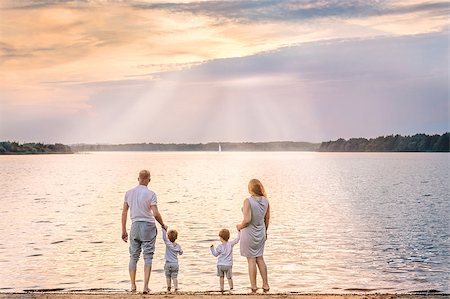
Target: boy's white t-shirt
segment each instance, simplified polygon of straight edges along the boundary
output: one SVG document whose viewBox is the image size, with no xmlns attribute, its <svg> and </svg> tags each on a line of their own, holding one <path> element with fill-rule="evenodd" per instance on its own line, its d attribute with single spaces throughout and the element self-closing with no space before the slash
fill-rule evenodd
<svg viewBox="0 0 450 299">
<path fill-rule="evenodd" d="M 147 186 L 143 185 L 139 185 L 132 189 L 131 189 L 126 192 L 124 201 L 127 203 L 130 209 L 130 216 L 132 223 L 139 221 L 143 221 L 153 223 L 155 223 L 155 219 L 151 210 L 151 205 L 157 205 L 157 198 L 155 193 L 147 188 Z"/>
<path fill-rule="evenodd" d="M 239 242 L 240 238 L 240 232 L 237 237 L 234 240 L 226 242 L 225 244 L 219 244 L 216 249 L 214 247 L 210 247 L 211 251 L 212 254 L 216 257 L 218 257 L 218 260 L 217 265 L 224 266 L 232 266 L 233 264 L 233 246 L 237 244 Z"/>
<path fill-rule="evenodd" d="M 166 262 L 171 263 L 178 263 L 178 259 L 177 255 L 182 255 L 183 251 L 181 247 L 177 242 L 175 246 L 167 237 L 167 232 L 163 227 L 162 232 L 163 240 L 166 246 L 165 257 Z"/>
</svg>

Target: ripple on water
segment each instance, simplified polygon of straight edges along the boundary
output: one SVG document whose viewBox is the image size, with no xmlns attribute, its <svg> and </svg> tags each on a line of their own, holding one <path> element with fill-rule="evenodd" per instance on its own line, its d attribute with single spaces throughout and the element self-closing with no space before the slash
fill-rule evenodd
<svg viewBox="0 0 450 299">
<path fill-rule="evenodd" d="M 219 241 L 215 238 L 214 239 L 210 238 L 212 239 L 199 240 L 198 242 L 201 243 L 205 243 L 215 242 Z"/>
<path fill-rule="evenodd" d="M 434 289 L 428 289 L 430 290 L 425 290 L 413 291 L 410 293 L 419 294 L 428 294 L 433 293 L 437 294 L 442 293 L 444 292 Z"/>
<path fill-rule="evenodd" d="M 34 201 L 41 201 L 47 199 L 43 197 L 41 198 L 34 198 Z"/>
<path fill-rule="evenodd" d="M 59 285 L 74 285 L 80 283 L 78 282 L 61 282 L 63 283 L 59 283 Z"/>
<path fill-rule="evenodd" d="M 344 291 L 351 292 L 372 292 L 377 291 L 380 289 L 372 288 L 345 288 Z"/>
<path fill-rule="evenodd" d="M 49 243 L 53 245 L 55 244 L 58 244 L 66 242 L 66 240 L 58 240 L 60 241 L 56 241 Z"/>
<path fill-rule="evenodd" d="M 27 215 L 40 224 L 21 221 L 22 225 L 5 225 L 15 223 L 23 208 L 22 201 L 9 203 L 8 214 L 1 210 L 0 221 L 5 224 L 0 230 L 8 236 L 24 230 L 25 235 L 15 240 L 20 247 L 31 251 L 16 250 L 7 238 L 1 242 L 7 245 L 4 251 L 0 250 L 0 268 L 8 267 L 9 263 L 24 257 L 28 262 L 17 264 L 17 270 L 0 276 L 1 286 L 13 286 L 14 290 L 56 287 L 71 291 L 75 288 L 86 289 L 93 286 L 110 286 L 127 290 L 129 283 L 126 267 L 115 264 L 128 262 L 128 246 L 119 239 L 113 241 L 110 237 L 111 212 L 96 216 L 97 211 L 120 211 L 122 202 L 107 198 L 123 198 L 123 191 L 128 190 L 128 177 L 123 176 L 118 185 L 116 176 L 97 177 L 97 170 L 108 168 L 121 176 L 125 173 L 134 173 L 134 166 L 142 164 L 143 155 L 163 180 L 155 180 L 155 189 L 160 191 L 169 202 L 161 201 L 161 209 L 169 209 L 174 218 L 169 222 L 181 229 L 181 243 L 187 254 L 181 260 L 185 275 L 180 284 L 185 291 L 212 289 L 218 289 L 214 274 L 214 258 L 209 255 L 209 244 L 220 244 L 215 230 L 219 224 L 230 227 L 241 220 L 242 201 L 246 195 L 246 176 L 253 173 L 268 174 L 263 179 L 271 196 L 274 215 L 270 230 L 267 253 L 271 276 L 282 292 L 296 291 L 348 293 L 343 289 L 377 288 L 394 287 L 396 292 L 409 292 L 416 290 L 426 293 L 433 289 L 448 293 L 448 223 L 445 211 L 449 209 L 444 185 L 448 180 L 448 164 L 448 157 L 436 159 L 437 155 L 420 156 L 411 163 L 406 163 L 402 153 L 393 160 L 383 160 L 387 155 L 322 155 L 306 160 L 299 153 L 252 153 L 251 163 L 234 163 L 235 159 L 226 159 L 227 155 L 236 156 L 241 154 L 226 154 L 208 161 L 212 167 L 203 167 L 203 155 L 182 153 L 166 154 L 98 154 L 70 156 L 70 164 L 51 163 L 52 171 L 46 172 L 34 183 L 53 182 L 56 173 L 66 172 L 78 178 L 71 184 L 65 184 L 54 189 L 48 184 L 36 184 L 38 193 L 26 196 Z M 236 285 L 248 285 L 245 260 L 235 249 L 236 267 Z M 94 265 L 99 272 L 107 268 L 109 274 L 101 284 L 95 279 L 104 276 L 83 274 L 86 265 Z M 64 262 L 69 271 L 41 271 L 53 259 Z M 165 283 L 161 262 L 154 266 L 161 268 L 151 277 L 157 289 Z M 4 189 L 8 199 L 23 194 L 22 185 Z M 87 278 L 74 285 L 52 285 L 56 282 L 77 282 L 81 277 Z M 111 178 L 112 190 L 97 187 Z M 428 278 L 428 283 L 412 282 L 413 277 Z M 161 257 L 164 250 L 160 243 L 155 253 Z M 107 257 L 100 259 L 94 256 L 101 250 Z M 302 275 L 298 282 L 291 279 L 294 274 Z M 94 162 L 73 163 L 75 158 Z M 59 275 L 68 272 L 79 276 L 69 277 Z M 9 172 L 23 168 L 23 162 Z M 188 157 L 181 164 L 178 157 Z M 36 207 L 46 206 L 36 214 Z M 173 189 L 174 179 L 180 185 Z M 79 241 L 64 240 L 69 236 Z M 78 192 L 77 198 L 66 200 Z M 89 207 L 96 205 L 95 214 Z M 35 245 L 25 245 L 34 239 Z M 300 266 L 289 268 L 289 263 Z M 117 283 L 106 282 L 110 279 Z"/>
<path fill-rule="evenodd" d="M 25 289 L 22 291 L 27 292 L 58 292 L 66 290 L 65 288 L 40 288 L 38 289 Z"/>
<path fill-rule="evenodd" d="M 85 292 L 89 293 L 90 292 L 121 292 L 125 291 L 126 292 L 127 290 L 118 289 L 108 288 L 88 288 L 84 289 L 72 289 L 69 291 L 74 293 L 77 292 Z M 123 281 L 126 282 L 128 281 Z"/>
</svg>

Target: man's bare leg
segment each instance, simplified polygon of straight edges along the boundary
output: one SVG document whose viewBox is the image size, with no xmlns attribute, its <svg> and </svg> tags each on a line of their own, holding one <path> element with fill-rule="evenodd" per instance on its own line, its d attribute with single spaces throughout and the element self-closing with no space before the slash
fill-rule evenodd
<svg viewBox="0 0 450 299">
<path fill-rule="evenodd" d="M 151 271 L 151 266 L 144 266 L 144 284 L 143 293 L 148 293 L 149 291 L 149 286 L 148 288 L 149 282 Z"/>
<path fill-rule="evenodd" d="M 129 270 L 130 277 L 131 283 L 131 292 L 135 292 L 136 290 L 136 271 L 134 270 Z"/>
</svg>

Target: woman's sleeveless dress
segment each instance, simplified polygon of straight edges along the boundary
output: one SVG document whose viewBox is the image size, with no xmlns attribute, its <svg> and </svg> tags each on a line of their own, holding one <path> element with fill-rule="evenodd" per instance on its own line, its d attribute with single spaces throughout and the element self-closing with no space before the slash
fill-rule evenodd
<svg viewBox="0 0 450 299">
<path fill-rule="evenodd" d="M 251 212 L 251 221 L 249 225 L 241 230 L 240 237 L 240 252 L 241 256 L 250 257 L 256 257 L 263 256 L 264 251 L 264 247 L 266 239 L 266 232 L 264 219 L 268 208 L 268 200 L 264 197 L 255 197 L 251 196 L 253 197 L 248 198 L 250 204 Z"/>
</svg>

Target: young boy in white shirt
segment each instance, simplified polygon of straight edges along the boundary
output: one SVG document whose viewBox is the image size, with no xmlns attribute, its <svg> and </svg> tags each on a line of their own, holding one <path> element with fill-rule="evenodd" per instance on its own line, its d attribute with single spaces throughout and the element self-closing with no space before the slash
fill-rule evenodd
<svg viewBox="0 0 450 299">
<path fill-rule="evenodd" d="M 230 237 L 230 233 L 228 229 L 222 229 L 219 233 L 221 243 L 215 250 L 214 245 L 210 246 L 211 253 L 216 257 L 218 257 L 217 268 L 217 275 L 220 279 L 220 291 L 223 292 L 224 290 L 224 276 L 226 275 L 229 284 L 230 290 L 233 290 L 232 270 L 233 262 L 233 246 L 239 242 L 240 238 L 240 232 L 237 236 L 233 241 L 228 241 Z"/>
<path fill-rule="evenodd" d="M 167 231 L 167 226 L 162 228 L 162 234 L 163 240 L 166 246 L 165 257 L 165 265 L 164 267 L 167 285 L 167 291 L 171 292 L 171 280 L 173 280 L 173 284 L 174 286 L 175 292 L 178 291 L 178 271 L 179 273 L 178 255 L 183 255 L 183 250 L 179 244 L 175 242 L 177 238 L 178 234 L 176 230 L 171 230 Z"/>
</svg>

